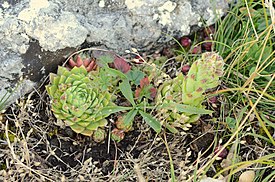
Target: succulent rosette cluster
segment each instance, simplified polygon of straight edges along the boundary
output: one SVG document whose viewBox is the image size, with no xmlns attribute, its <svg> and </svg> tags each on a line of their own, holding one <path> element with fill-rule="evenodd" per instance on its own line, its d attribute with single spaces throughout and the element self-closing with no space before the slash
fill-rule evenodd
<svg viewBox="0 0 275 182">
<path fill-rule="evenodd" d="M 212 52 L 203 53 L 201 58 L 193 63 L 189 70 L 187 75 L 185 76 L 181 73 L 176 76 L 175 78 L 165 82 L 159 89 L 157 97 L 157 104 L 160 106 L 158 115 L 161 120 L 166 120 L 166 126 L 169 130 L 173 132 L 177 132 L 176 128 L 180 127 L 183 128 L 186 123 L 190 123 L 198 120 L 200 116 L 199 109 L 203 108 L 202 102 L 205 100 L 205 96 L 203 94 L 209 89 L 217 87 L 219 83 L 219 79 L 223 73 L 223 68 L 224 62 L 222 58 L 216 53 Z M 191 112 L 184 112 L 189 111 Z"/>
<path fill-rule="evenodd" d="M 212 111 L 205 110 L 202 104 L 205 99 L 204 93 L 209 89 L 216 87 L 219 83 L 219 79 L 223 73 L 223 59 L 217 54 L 212 51 L 207 53 L 203 53 L 201 58 L 189 66 L 174 78 L 167 77 L 158 72 L 153 74 L 154 71 L 148 70 L 149 76 L 137 69 L 131 69 L 131 65 L 125 60 L 119 57 L 112 58 L 106 57 L 101 57 L 96 61 L 102 66 L 98 67 L 95 60 L 91 59 L 84 55 L 78 55 L 68 63 L 70 68 L 59 66 L 56 74 L 50 73 L 50 84 L 45 87 L 51 99 L 51 107 L 56 118 L 61 120 L 75 132 L 87 136 L 92 136 L 95 142 L 102 142 L 106 136 L 104 128 L 108 123 L 106 118 L 111 114 L 117 113 L 117 120 L 114 128 L 111 133 L 111 138 L 116 141 L 121 141 L 124 137 L 125 133 L 131 130 L 136 115 L 140 115 L 149 126 L 159 133 L 163 125 L 173 133 L 178 132 L 177 128 L 184 128 L 187 124 L 198 120 L 201 114 L 208 114 Z M 121 93 L 124 98 L 128 101 L 123 104 L 115 105 L 114 102 L 117 93 Z M 147 111 L 158 113 L 155 118 Z M 152 84 L 149 80 L 154 81 Z M 109 66 L 113 64 L 113 68 Z M 136 87 L 135 91 L 132 89 Z"/>
<path fill-rule="evenodd" d="M 76 67 L 70 70 L 64 67 L 59 66 L 56 74 L 50 73 L 50 84 L 45 87 L 51 99 L 51 104 L 52 110 L 57 119 L 63 120 L 72 130 L 78 133 L 88 136 L 93 136 L 95 141 L 101 141 L 105 136 L 104 126 L 107 124 L 107 120 L 105 119 L 108 115 L 101 112 L 105 107 L 114 105 L 111 94 L 107 90 L 103 91 L 100 88 L 98 84 L 97 78 L 93 72 L 88 72 L 84 66 Z"/>
</svg>

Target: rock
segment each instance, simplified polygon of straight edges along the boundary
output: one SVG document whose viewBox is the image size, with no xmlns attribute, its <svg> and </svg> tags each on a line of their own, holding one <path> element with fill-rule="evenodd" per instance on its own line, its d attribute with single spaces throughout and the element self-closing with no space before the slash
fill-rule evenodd
<svg viewBox="0 0 275 182">
<path fill-rule="evenodd" d="M 213 24 L 217 17 L 221 17 L 228 7 L 227 0 L 172 0 L 98 0 L 92 1 L 76 0 L 72 1 L 64 0 L 0 0 L 0 52 L 1 58 L 0 71 L 0 106 L 1 100 L 7 91 L 16 87 L 17 92 L 8 99 L 8 103 L 31 90 L 35 86 L 52 71 L 56 70 L 56 66 L 70 53 L 80 47 L 95 46 L 103 46 L 107 49 L 114 50 L 122 55 L 126 49 L 135 48 L 141 51 L 154 51 L 170 41 L 173 41 L 171 37 L 179 37 L 189 34 L 192 26 L 198 26 L 202 25 L 202 16 L 207 25 Z M 17 81 L 22 78 L 20 82 Z"/>
</svg>

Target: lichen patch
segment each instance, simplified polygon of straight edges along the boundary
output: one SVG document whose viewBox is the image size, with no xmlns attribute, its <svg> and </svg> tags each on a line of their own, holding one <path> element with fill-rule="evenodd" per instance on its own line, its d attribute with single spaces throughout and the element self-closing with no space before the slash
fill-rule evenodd
<svg viewBox="0 0 275 182">
<path fill-rule="evenodd" d="M 158 19 L 160 24 L 164 26 L 166 25 L 170 25 L 172 22 L 171 13 L 173 12 L 177 5 L 176 3 L 169 1 L 168 1 L 163 4 L 163 5 L 158 8 L 159 13 L 158 14 L 154 14 L 153 17 L 154 20 Z"/>
<path fill-rule="evenodd" d="M 171 13 L 176 7 L 178 5 L 176 3 L 169 1 L 166 2 L 161 6 L 157 9 L 160 11 L 167 11 Z"/>
<path fill-rule="evenodd" d="M 139 8 L 144 5 L 145 5 L 145 2 L 142 0 L 125 0 L 125 5 L 126 5 L 128 9 L 133 10 L 131 9 Z"/>
<path fill-rule="evenodd" d="M 105 1 L 104 0 L 100 0 L 99 3 L 99 7 L 103 8 L 104 6 L 105 8 Z"/>
</svg>

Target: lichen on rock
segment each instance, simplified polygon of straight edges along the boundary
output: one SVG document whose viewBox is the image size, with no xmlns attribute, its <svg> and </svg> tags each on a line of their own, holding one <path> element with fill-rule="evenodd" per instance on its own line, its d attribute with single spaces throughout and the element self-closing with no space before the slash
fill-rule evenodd
<svg viewBox="0 0 275 182">
<path fill-rule="evenodd" d="M 22 20 L 26 33 L 33 38 L 39 41 L 41 47 L 45 50 L 54 51 L 68 47 L 75 47 L 81 44 L 85 41 L 88 31 L 86 28 L 81 25 L 73 13 L 65 11 L 58 12 L 58 5 L 48 2 L 45 0 L 44 5 L 36 6 L 35 0 L 30 0 L 30 7 L 23 10 L 18 14 L 18 19 Z"/>
</svg>

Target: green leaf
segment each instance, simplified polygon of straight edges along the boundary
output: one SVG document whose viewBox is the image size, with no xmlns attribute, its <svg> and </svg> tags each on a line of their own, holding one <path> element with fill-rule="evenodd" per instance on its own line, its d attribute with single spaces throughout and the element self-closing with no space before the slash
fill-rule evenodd
<svg viewBox="0 0 275 182">
<path fill-rule="evenodd" d="M 138 111 L 137 109 L 133 109 L 129 112 L 128 112 L 124 119 L 124 124 L 127 126 L 131 125 L 132 121 L 133 123 L 134 118 L 136 115 Z"/>
<path fill-rule="evenodd" d="M 161 123 L 149 114 L 142 111 L 139 111 L 139 113 L 150 127 L 156 131 L 158 134 L 161 130 Z"/>
<path fill-rule="evenodd" d="M 250 76 L 255 72 L 256 68 L 254 65 L 250 70 L 249 73 Z M 261 78 L 260 77 L 260 76 L 256 76 L 255 79 Z"/>
<path fill-rule="evenodd" d="M 120 71 L 110 68 L 107 68 L 108 73 L 109 73 L 114 76 L 118 76 L 122 78 L 123 79 L 127 79 L 126 75 Z"/>
<path fill-rule="evenodd" d="M 46 88 L 47 91 L 49 95 L 53 98 L 54 96 L 55 91 L 56 93 L 57 87 L 56 85 L 49 86 L 51 85 L 47 85 Z"/>
<path fill-rule="evenodd" d="M 133 93 L 132 92 L 131 87 L 128 80 L 124 80 L 119 84 L 119 88 L 126 99 L 134 106 L 136 105 L 134 101 Z"/>
<path fill-rule="evenodd" d="M 65 75 L 66 76 L 70 74 L 70 73 L 67 68 L 66 68 L 62 66 L 58 66 L 57 75 Z"/>
<path fill-rule="evenodd" d="M 11 91 L 6 90 L 4 95 L 0 97 L 0 114 L 2 111 L 6 106 L 8 100 L 12 95 L 14 93 L 15 89 L 14 89 Z M 16 89 L 18 87 L 17 85 Z"/>
<path fill-rule="evenodd" d="M 167 123 L 166 124 L 165 126 L 167 130 L 168 129 L 171 133 L 175 133 L 174 134 L 179 132 L 176 128 L 172 126 Z"/>
<path fill-rule="evenodd" d="M 52 73 L 49 74 L 49 77 L 50 77 L 50 82 L 51 84 L 58 84 L 59 83 L 59 80 L 60 79 L 59 76 L 56 75 L 56 74 Z M 54 81 L 57 80 L 57 81 Z M 57 79 L 56 79 L 57 78 Z"/>
<path fill-rule="evenodd" d="M 201 108 L 196 107 L 188 105 L 175 103 L 171 102 L 172 103 L 166 103 L 160 106 L 162 108 L 170 110 L 174 110 L 175 109 L 180 112 L 184 112 L 190 114 L 210 114 L 214 112 L 212 111 Z"/>
<path fill-rule="evenodd" d="M 79 67 L 74 67 L 71 71 L 72 74 L 76 74 L 77 75 L 82 74 L 87 75 L 87 71 L 85 67 L 83 65 Z"/>
<path fill-rule="evenodd" d="M 104 55 L 106 56 L 100 56 L 98 59 L 98 64 L 103 66 L 104 68 L 105 66 L 108 67 L 108 63 L 112 63 L 114 59 L 113 57 L 106 55 L 108 56 Z"/>
<path fill-rule="evenodd" d="M 140 80 L 144 78 L 145 74 L 143 72 L 136 69 L 134 70 L 130 70 L 130 71 L 126 73 L 126 75 L 130 81 L 132 81 L 135 85 L 139 85 L 140 84 Z"/>
<path fill-rule="evenodd" d="M 258 50 L 259 50 L 259 46 L 255 43 L 255 45 L 254 43 L 248 51 L 245 57 L 248 59 L 250 59 L 257 60 L 259 56 L 260 55 L 256 55 Z"/>
<path fill-rule="evenodd" d="M 226 117 L 225 120 L 227 124 L 231 130 L 235 129 L 236 125 L 236 120 L 235 119 L 230 117 Z"/>
<path fill-rule="evenodd" d="M 262 54 L 261 62 L 265 61 L 272 53 L 273 49 L 269 46 L 266 46 L 264 49 L 263 56 Z M 272 56 L 271 57 L 272 59 Z"/>
<path fill-rule="evenodd" d="M 99 114 L 97 114 L 97 116 L 100 115 L 104 115 L 104 116 L 112 114 L 117 112 L 124 111 L 132 109 L 132 107 L 115 106 L 107 106 L 100 110 Z"/>
</svg>

